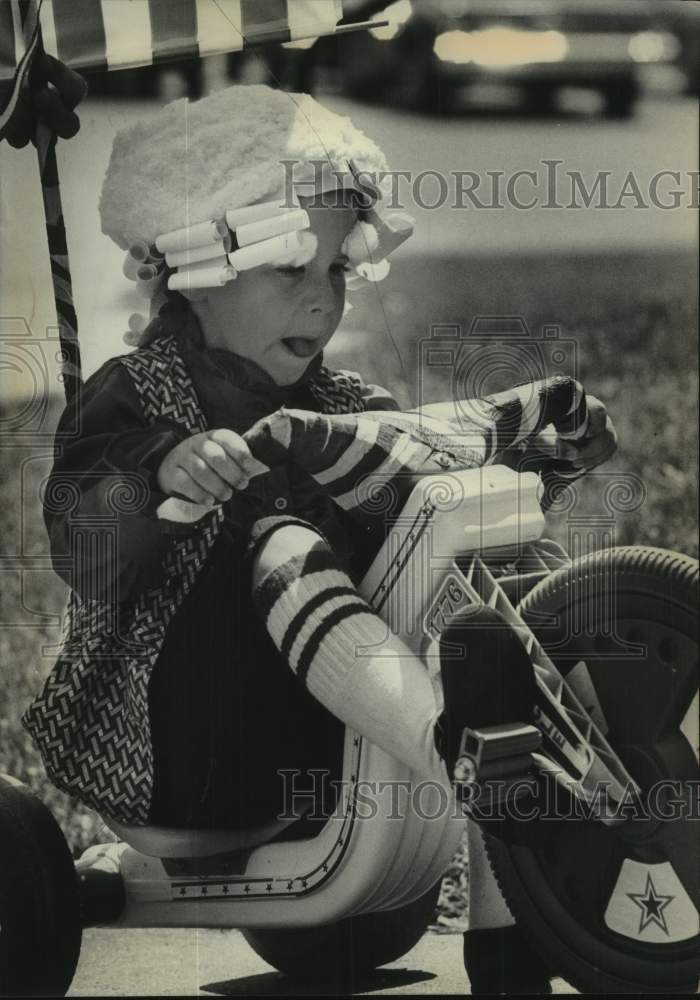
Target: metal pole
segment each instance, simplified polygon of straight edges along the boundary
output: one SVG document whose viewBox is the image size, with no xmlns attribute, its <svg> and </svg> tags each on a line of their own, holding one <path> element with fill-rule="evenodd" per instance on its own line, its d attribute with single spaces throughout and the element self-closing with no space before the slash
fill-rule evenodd
<svg viewBox="0 0 700 1000">
<path fill-rule="evenodd" d="M 79 408 L 82 383 L 82 371 L 78 332 L 78 322 L 73 300 L 72 281 L 62 206 L 56 151 L 56 136 L 51 134 L 42 125 L 37 128 L 37 144 L 47 239 L 55 304 L 59 331 L 61 374 L 67 404 L 74 402 Z"/>
</svg>

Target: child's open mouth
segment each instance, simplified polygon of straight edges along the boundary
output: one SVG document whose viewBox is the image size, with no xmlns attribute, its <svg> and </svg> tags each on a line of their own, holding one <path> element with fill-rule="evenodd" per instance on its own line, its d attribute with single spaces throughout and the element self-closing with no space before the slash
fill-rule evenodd
<svg viewBox="0 0 700 1000">
<path fill-rule="evenodd" d="M 297 357 L 308 357 L 317 352 L 317 340 L 313 338 L 295 337 L 290 337 L 286 338 L 282 338 L 282 342 L 288 350 Z"/>
</svg>

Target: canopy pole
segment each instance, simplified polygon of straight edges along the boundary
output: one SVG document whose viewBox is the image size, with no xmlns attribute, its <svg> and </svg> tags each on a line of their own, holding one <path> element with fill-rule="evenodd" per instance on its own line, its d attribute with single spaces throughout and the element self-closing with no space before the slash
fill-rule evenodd
<svg viewBox="0 0 700 1000">
<path fill-rule="evenodd" d="M 82 368 L 78 332 L 78 322 L 73 300 L 72 280 L 63 213 L 56 152 L 57 137 L 49 132 L 44 126 L 38 126 L 36 138 L 44 209 L 44 215 L 54 297 L 59 334 L 61 375 L 67 404 L 74 403 L 79 408 L 82 383 Z"/>
<path fill-rule="evenodd" d="M 37 151 L 44 209 L 44 216 L 59 334 L 60 353 L 56 356 L 61 365 L 61 377 L 67 402 L 75 401 L 80 405 L 79 397 L 82 381 L 77 318 L 73 303 L 72 282 L 64 222 L 56 154 L 57 136 L 40 123 L 36 128 L 34 140 Z M 16 32 L 24 34 L 24 52 L 16 72 L 8 102 L 0 115 L 0 136 L 17 109 L 23 88 L 34 86 L 36 56 L 44 51 L 41 33 L 40 12 L 44 0 L 31 0 L 23 5 L 13 3 L 12 12 Z"/>
<path fill-rule="evenodd" d="M 61 378 L 67 403 L 75 403 L 79 408 L 82 380 L 77 318 L 73 302 L 72 281 L 64 221 L 56 153 L 57 136 L 40 122 L 36 127 L 34 141 L 37 151 L 52 282 L 59 334 L 60 351 L 56 357 L 61 367 Z M 0 129 L 4 130 L 18 106 L 23 88 L 31 88 L 41 84 L 36 79 L 36 58 L 44 52 L 40 16 L 43 0 L 29 0 L 24 4 L 12 4 L 12 14 L 16 33 L 24 35 L 24 51 L 15 75 L 9 99 L 0 116 Z"/>
<path fill-rule="evenodd" d="M 44 210 L 44 218 L 59 336 L 60 351 L 56 358 L 60 363 L 61 370 L 59 378 L 63 383 L 66 402 L 80 407 L 80 392 L 82 385 L 82 369 L 78 333 L 78 322 L 73 300 L 72 279 L 63 212 L 56 151 L 57 136 L 39 122 L 35 135 Z M 27 48 L 31 61 L 25 86 L 33 87 L 37 56 L 44 52 L 40 16 L 43 0 L 30 0 L 23 26 Z"/>
</svg>

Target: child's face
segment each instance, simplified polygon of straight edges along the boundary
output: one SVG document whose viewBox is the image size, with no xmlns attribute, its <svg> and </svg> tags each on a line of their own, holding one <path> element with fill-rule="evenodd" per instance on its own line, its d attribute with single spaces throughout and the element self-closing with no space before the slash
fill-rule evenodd
<svg viewBox="0 0 700 1000">
<path fill-rule="evenodd" d="M 308 211 L 311 231 L 318 240 L 315 256 L 301 267 L 279 267 L 262 265 L 240 273 L 235 280 L 220 288 L 208 289 L 204 298 L 191 304 L 199 318 L 207 346 L 228 349 L 257 363 L 271 376 L 277 385 L 289 385 L 300 378 L 312 360 L 327 345 L 338 325 L 344 309 L 346 256 L 341 252 L 341 244 L 356 220 L 356 211 L 350 204 L 349 198 L 344 195 L 335 207 L 331 198 L 322 206 L 320 198 L 314 203 L 303 197 L 299 202 Z M 288 343 L 286 338 L 302 338 L 301 342 Z"/>
</svg>

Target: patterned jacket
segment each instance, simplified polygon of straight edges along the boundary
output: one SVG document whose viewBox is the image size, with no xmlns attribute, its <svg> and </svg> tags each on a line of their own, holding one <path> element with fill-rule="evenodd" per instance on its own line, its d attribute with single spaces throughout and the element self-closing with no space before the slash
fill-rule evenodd
<svg viewBox="0 0 700 1000">
<path fill-rule="evenodd" d="M 168 625 L 187 596 L 208 557 L 222 527 L 223 509 L 217 506 L 184 535 L 171 535 L 156 585 L 145 588 L 134 600 L 124 603 L 81 596 L 75 588 L 70 591 L 60 655 L 45 684 L 21 718 L 39 748 L 50 781 L 98 811 L 127 823 L 147 823 L 153 786 L 153 764 L 148 705 L 149 678 L 160 651 Z M 132 380 L 148 423 L 167 421 L 180 427 L 183 437 L 208 429 L 198 395 L 176 339 L 170 335 L 119 359 Z M 361 412 L 366 408 L 367 388 L 356 372 L 334 372 L 322 367 L 307 384 L 321 411 L 326 413 Z M 108 500 L 114 512 L 144 509 L 150 502 L 144 479 L 119 476 Z M 116 544 L 104 530 L 96 531 L 94 520 L 76 517 L 71 547 Z M 45 498 L 45 508 L 78 505 L 74 484 L 59 479 L 50 484 L 53 492 Z M 381 406 L 392 406 L 390 397 L 385 395 Z"/>
</svg>

